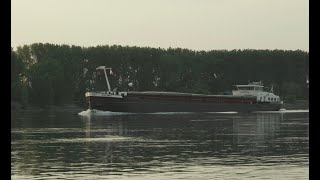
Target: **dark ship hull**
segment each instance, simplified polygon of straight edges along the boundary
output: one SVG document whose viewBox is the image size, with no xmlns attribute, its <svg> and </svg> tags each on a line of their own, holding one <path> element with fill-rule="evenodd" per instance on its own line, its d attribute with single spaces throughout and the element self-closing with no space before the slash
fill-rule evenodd
<svg viewBox="0 0 320 180">
<path fill-rule="evenodd" d="M 232 111 L 241 112 L 264 111 L 276 111 L 280 110 L 282 104 L 279 102 L 257 102 L 256 97 L 225 95 L 205 95 L 197 94 L 179 93 L 157 92 L 128 92 L 124 96 L 116 93 L 112 94 L 96 93 L 86 93 L 86 99 L 90 109 L 94 109 L 106 111 L 119 112 L 133 112 L 140 113 L 163 112 L 225 112 Z"/>
</svg>

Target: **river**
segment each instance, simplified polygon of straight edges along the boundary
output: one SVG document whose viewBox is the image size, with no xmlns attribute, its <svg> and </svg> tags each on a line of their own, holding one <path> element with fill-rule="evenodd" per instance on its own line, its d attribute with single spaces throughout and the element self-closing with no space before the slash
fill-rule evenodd
<svg viewBox="0 0 320 180">
<path fill-rule="evenodd" d="M 22 111 L 12 112 L 11 127 L 11 179 L 18 179 L 156 179 L 276 179 L 309 179 L 309 110 L 287 110 L 276 112 L 259 112 L 244 114 L 234 112 L 210 113 L 161 113 L 139 114 L 83 111 L 79 112 L 41 110 L 43 111 Z"/>
</svg>

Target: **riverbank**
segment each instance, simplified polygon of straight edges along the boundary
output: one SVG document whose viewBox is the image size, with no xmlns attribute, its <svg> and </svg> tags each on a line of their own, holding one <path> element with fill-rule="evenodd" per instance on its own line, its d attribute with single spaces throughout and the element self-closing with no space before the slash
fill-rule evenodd
<svg viewBox="0 0 320 180">
<path fill-rule="evenodd" d="M 85 108 L 80 106 L 81 105 L 73 104 L 67 104 L 59 106 L 51 105 L 45 106 L 47 107 L 43 107 L 32 105 L 24 106 L 20 103 L 16 102 L 11 102 L 11 112 L 14 111 L 14 112 L 25 111 L 32 111 L 36 112 L 43 111 L 61 111 L 76 112 L 80 112 L 84 110 L 85 110 Z"/>
<path fill-rule="evenodd" d="M 294 102 L 284 102 L 283 107 L 283 109 L 290 110 L 294 110 L 301 109 L 305 110 L 309 109 L 309 101 L 307 100 L 297 100 Z"/>
<path fill-rule="evenodd" d="M 75 104 L 67 104 L 59 106 L 49 105 L 51 106 L 41 107 L 33 105 L 24 106 L 20 103 L 16 102 L 11 102 L 11 111 L 15 112 L 22 111 L 32 111 L 36 112 L 43 111 L 65 111 L 78 113 L 79 112 L 86 110 L 87 108 L 81 106 L 74 103 Z M 309 101 L 307 100 L 298 100 L 294 102 L 284 102 L 284 104 L 282 108 L 288 110 L 295 110 L 300 109 L 305 110 L 309 109 Z"/>
</svg>

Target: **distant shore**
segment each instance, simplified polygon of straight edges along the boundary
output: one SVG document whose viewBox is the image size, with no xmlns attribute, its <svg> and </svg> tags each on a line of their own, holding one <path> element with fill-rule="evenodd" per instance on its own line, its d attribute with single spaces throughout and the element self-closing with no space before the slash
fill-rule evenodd
<svg viewBox="0 0 320 180">
<path fill-rule="evenodd" d="M 302 109 L 304 110 L 309 109 L 309 100 L 297 100 L 294 102 L 284 102 L 284 104 L 282 108 L 284 109 L 291 110 L 296 109 L 294 110 L 298 109 Z"/>
<path fill-rule="evenodd" d="M 24 106 L 20 103 L 11 101 L 11 111 L 34 111 L 36 111 L 34 112 L 47 110 L 52 111 L 63 111 L 76 112 L 80 112 L 87 109 L 87 108 L 81 106 L 74 103 L 75 104 L 67 104 L 59 106 L 50 105 L 45 107 L 41 107 L 33 105 Z M 309 101 L 307 100 L 298 100 L 294 102 L 284 102 L 284 104 L 282 108 L 287 110 L 302 109 L 304 110 L 309 109 Z"/>
<path fill-rule="evenodd" d="M 85 108 L 80 106 L 81 105 L 73 104 L 68 104 L 57 106 L 53 105 L 49 105 L 45 107 L 42 107 L 34 105 L 30 105 L 24 106 L 20 103 L 16 102 L 11 102 L 11 111 L 35 111 L 35 112 L 47 110 L 56 111 L 64 111 L 79 112 L 85 110 Z"/>
</svg>

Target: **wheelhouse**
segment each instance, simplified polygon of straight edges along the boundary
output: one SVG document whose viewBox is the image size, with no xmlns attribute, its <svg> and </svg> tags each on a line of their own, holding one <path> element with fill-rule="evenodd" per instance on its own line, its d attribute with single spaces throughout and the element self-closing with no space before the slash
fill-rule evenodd
<svg viewBox="0 0 320 180">
<path fill-rule="evenodd" d="M 253 82 L 246 85 L 235 85 L 236 88 L 237 89 L 232 91 L 233 95 L 238 96 L 254 96 L 256 97 L 258 102 L 279 102 L 280 100 L 279 96 L 275 95 L 273 92 L 273 88 L 271 88 L 270 92 L 264 91 L 264 87 L 262 83 L 263 82 Z"/>
</svg>

